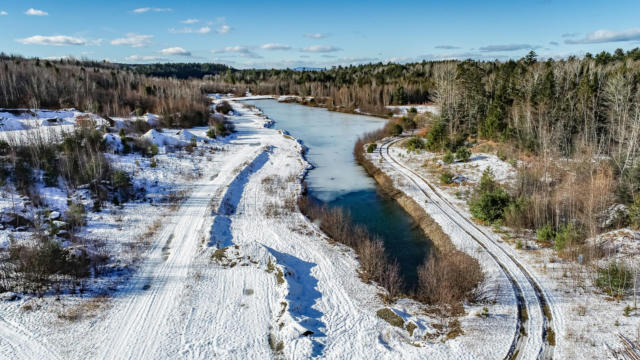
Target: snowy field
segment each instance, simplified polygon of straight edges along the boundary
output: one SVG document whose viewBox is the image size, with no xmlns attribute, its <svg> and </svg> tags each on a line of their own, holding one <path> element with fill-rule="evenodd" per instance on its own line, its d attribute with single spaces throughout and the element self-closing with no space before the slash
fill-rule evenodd
<svg viewBox="0 0 640 360">
<path fill-rule="evenodd" d="M 515 326 L 514 299 L 501 273 L 473 246 L 462 246 L 487 265 L 483 303 L 465 306 L 465 314 L 458 319 L 464 334 L 450 339 L 442 332 L 451 320 L 428 314 L 427 309 L 407 299 L 385 305 L 378 294 L 384 289 L 361 281 L 353 251 L 329 240 L 296 210 L 295 199 L 301 191 L 300 179 L 309 166 L 301 155 L 302 147 L 295 139 L 267 127 L 269 120 L 255 109 L 232 101 L 235 114 L 229 117 L 238 132 L 223 140 L 207 140 L 204 128 L 144 134 L 161 147 L 154 168 L 147 157 L 111 154 L 116 166 L 131 173 L 135 187 L 147 190 L 143 198 L 120 205 L 109 205 L 97 213 L 92 211 L 81 236 L 113 257 L 109 277 L 91 279 L 80 293 L 4 296 L 0 304 L 0 358 L 14 359 L 161 358 L 237 359 L 241 358 L 414 359 L 487 359 L 502 358 L 507 353 Z M 375 314 L 386 306 L 400 317 L 405 326 L 393 326 Z M 62 209 L 65 198 L 73 197 L 84 202 L 82 190 L 71 193 L 50 192 Z M 176 146 L 196 136 L 197 147 L 191 154 Z M 478 316 L 487 306 L 489 316 Z M 8 237 L 9 228 L 0 232 Z"/>
</svg>

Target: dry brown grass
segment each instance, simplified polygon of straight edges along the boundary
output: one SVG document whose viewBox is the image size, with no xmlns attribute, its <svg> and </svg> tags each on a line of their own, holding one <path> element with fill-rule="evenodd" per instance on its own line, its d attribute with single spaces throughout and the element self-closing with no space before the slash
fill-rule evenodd
<svg viewBox="0 0 640 360">
<path fill-rule="evenodd" d="M 461 251 L 452 249 L 448 251 L 439 253 L 435 251 L 431 253 L 427 261 L 418 269 L 419 282 L 418 289 L 416 294 L 417 298 L 429 304 L 438 305 L 450 305 L 457 304 L 464 300 L 474 300 L 474 291 L 483 280 L 484 276 L 482 269 L 477 261 Z"/>
<path fill-rule="evenodd" d="M 65 307 L 57 313 L 57 317 L 62 320 L 73 322 L 77 321 L 83 318 L 93 317 L 100 311 L 104 309 L 109 305 L 110 297 L 107 295 L 100 295 L 73 305 L 74 306 Z"/>
</svg>

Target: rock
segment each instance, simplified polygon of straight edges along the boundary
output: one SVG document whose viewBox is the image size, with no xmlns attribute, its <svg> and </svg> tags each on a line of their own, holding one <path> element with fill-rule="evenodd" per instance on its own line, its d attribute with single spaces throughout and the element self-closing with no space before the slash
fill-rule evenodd
<svg viewBox="0 0 640 360">
<path fill-rule="evenodd" d="M 13 292 L 5 292 L 1 294 L 0 295 L 0 300 L 7 302 L 15 301 L 20 299 L 20 296 L 17 294 Z"/>
<path fill-rule="evenodd" d="M 61 229 L 66 228 L 67 224 L 66 222 L 62 221 L 54 220 L 53 223 L 54 224 L 56 228 Z"/>
<path fill-rule="evenodd" d="M 52 211 L 49 216 L 49 219 L 54 220 L 55 220 L 59 219 L 61 215 L 60 212 L 56 211 Z"/>
</svg>

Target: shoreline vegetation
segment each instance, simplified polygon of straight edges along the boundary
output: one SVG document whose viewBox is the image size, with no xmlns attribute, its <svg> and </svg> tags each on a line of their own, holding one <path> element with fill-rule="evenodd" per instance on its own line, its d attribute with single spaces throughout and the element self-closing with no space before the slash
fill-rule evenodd
<svg viewBox="0 0 640 360">
<path fill-rule="evenodd" d="M 387 291 L 387 295 L 383 297 L 385 301 L 391 302 L 395 299 L 405 296 L 425 304 L 438 306 L 454 315 L 461 312 L 461 306 L 464 301 L 475 301 L 475 290 L 484 279 L 484 275 L 480 265 L 476 259 L 454 247 L 449 237 L 421 206 L 405 194 L 394 187 L 392 179 L 377 168 L 364 154 L 366 145 L 396 133 L 396 121 L 389 121 L 383 129 L 362 135 L 354 145 L 354 155 L 356 160 L 375 181 L 384 193 L 399 204 L 419 226 L 421 230 L 434 242 L 434 248 L 418 269 L 418 282 L 413 288 L 403 282 L 397 262 L 386 254 L 382 241 L 369 233 L 363 226 L 354 224 L 347 211 L 339 207 L 332 208 L 322 205 L 310 198 L 303 192 L 298 201 L 299 210 L 313 222 L 332 240 L 350 246 L 357 255 L 363 271 L 360 275 L 364 282 L 375 281 Z"/>
<path fill-rule="evenodd" d="M 377 131 L 368 133 L 359 138 L 354 147 L 354 155 L 356 160 L 377 183 L 382 191 L 393 199 L 411 216 L 425 234 L 435 244 L 433 249 L 418 270 L 418 283 L 416 288 L 411 290 L 410 296 L 419 301 L 431 305 L 439 305 L 447 307 L 453 312 L 458 310 L 463 301 L 475 301 L 475 295 L 474 291 L 484 279 L 484 274 L 478 261 L 471 256 L 455 248 L 449 237 L 422 207 L 411 198 L 393 186 L 393 180 L 372 163 L 365 155 L 368 145 L 391 135 L 395 124 L 391 120 L 385 127 Z"/>
</svg>

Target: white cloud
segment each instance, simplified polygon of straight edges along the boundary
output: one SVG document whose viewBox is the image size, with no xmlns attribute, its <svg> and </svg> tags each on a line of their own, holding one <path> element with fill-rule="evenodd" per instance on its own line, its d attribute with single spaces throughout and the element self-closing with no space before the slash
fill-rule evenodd
<svg viewBox="0 0 640 360">
<path fill-rule="evenodd" d="M 69 36 L 60 35 L 54 36 L 48 36 L 36 35 L 34 36 L 16 40 L 19 42 L 30 45 L 38 45 L 61 46 L 75 45 L 77 46 L 84 45 L 88 45 L 86 40 Z"/>
<path fill-rule="evenodd" d="M 310 33 L 303 35 L 308 38 L 319 39 L 325 38 L 328 37 L 328 34 L 320 33 Z"/>
<path fill-rule="evenodd" d="M 301 50 L 301 51 L 305 52 L 318 53 L 323 53 L 336 52 L 341 50 L 343 50 L 337 47 L 326 45 L 313 45 L 315 46 L 310 46 Z"/>
<path fill-rule="evenodd" d="M 113 45 L 121 45 L 130 46 L 134 48 L 144 47 L 150 44 L 153 37 L 153 35 L 141 35 L 133 33 L 128 33 L 125 38 L 121 38 L 115 39 L 110 42 Z"/>
<path fill-rule="evenodd" d="M 599 43 L 618 42 L 627 41 L 640 40 L 640 28 L 634 28 L 621 31 L 601 30 L 596 31 L 588 34 L 585 38 L 574 40 L 565 40 L 565 44 L 578 44 Z"/>
<path fill-rule="evenodd" d="M 504 45 L 492 45 L 481 47 L 479 49 L 480 51 L 485 52 L 491 52 L 512 51 L 530 49 L 536 49 L 540 47 L 538 46 L 533 46 L 529 44 L 508 44 Z"/>
<path fill-rule="evenodd" d="M 291 48 L 291 46 L 281 44 L 273 43 L 269 43 L 267 44 L 261 45 L 260 48 L 264 50 L 290 50 Z"/>
<path fill-rule="evenodd" d="M 126 56 L 125 59 L 127 61 L 158 61 L 163 60 L 165 59 L 160 57 L 154 56 L 148 56 L 136 55 Z"/>
<path fill-rule="evenodd" d="M 40 10 L 32 8 L 29 8 L 25 13 L 26 15 L 33 16 L 47 16 L 48 14 L 47 12 Z"/>
<path fill-rule="evenodd" d="M 0 16 L 4 16 L 9 14 L 5 11 L 0 11 Z"/>
<path fill-rule="evenodd" d="M 262 58 L 261 56 L 253 52 L 250 47 L 244 46 L 230 46 L 222 49 L 217 49 L 211 50 L 212 53 L 217 54 L 236 54 L 242 57 L 253 58 Z"/>
<path fill-rule="evenodd" d="M 232 28 L 229 25 L 223 24 L 216 30 L 217 33 L 222 34 L 226 34 L 230 32 Z"/>
<path fill-rule="evenodd" d="M 168 12 L 173 10 L 170 8 L 157 8 L 145 7 L 143 8 L 138 8 L 133 10 L 133 12 L 137 14 L 144 13 L 151 11 L 156 12 Z"/>
<path fill-rule="evenodd" d="M 197 19 L 188 19 L 181 21 L 181 23 L 186 24 L 194 24 L 199 22 L 199 20 Z"/>
<path fill-rule="evenodd" d="M 187 56 L 185 57 L 191 56 L 191 52 L 188 51 L 180 47 L 173 47 L 169 48 L 161 49 L 160 53 L 163 55 L 180 56 Z"/>
<path fill-rule="evenodd" d="M 449 50 L 460 49 L 460 47 L 452 45 L 438 45 L 434 47 L 437 49 L 442 49 Z"/>
<path fill-rule="evenodd" d="M 210 32 L 211 28 L 207 26 L 196 29 L 191 28 L 175 29 L 173 28 L 169 29 L 170 34 L 171 33 L 176 33 L 174 34 L 183 33 L 189 33 L 206 34 Z"/>
</svg>

